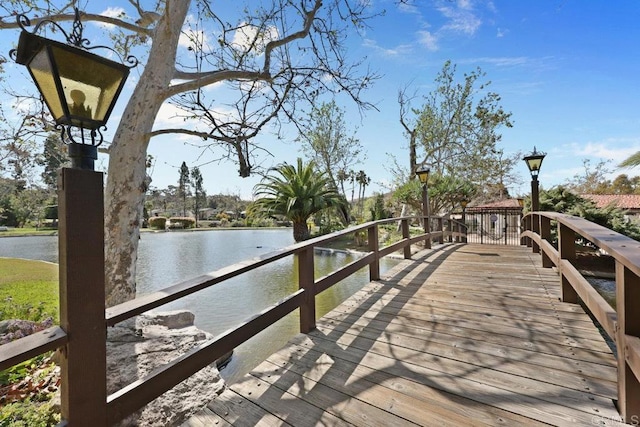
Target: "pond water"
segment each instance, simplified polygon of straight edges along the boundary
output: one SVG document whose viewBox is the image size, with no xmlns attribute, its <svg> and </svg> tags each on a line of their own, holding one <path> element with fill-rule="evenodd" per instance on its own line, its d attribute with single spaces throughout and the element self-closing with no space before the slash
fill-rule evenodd
<svg viewBox="0 0 640 427">
<path fill-rule="evenodd" d="M 155 291 L 187 279 L 293 244 L 291 229 L 257 229 L 253 230 L 219 230 L 196 232 L 173 232 L 143 233 L 140 240 L 137 279 L 137 292 L 141 295 Z M 296 270 L 293 257 L 288 257 L 274 263 L 264 266 L 238 277 L 163 306 L 157 310 L 188 309 L 196 314 L 196 326 L 215 335 L 222 333 L 276 302 L 297 289 Z M 237 348 L 229 365 L 223 369 L 222 374 L 229 383 L 235 381 L 281 347 L 299 331 L 298 315 L 296 311 Z M 52 236 L 0 238 L 0 257 L 13 257 L 57 262 L 57 237 Z M 339 304 L 368 282 L 368 268 L 365 268 L 319 295 L 316 300 L 317 315 L 321 316 Z M 316 277 L 320 277 L 356 259 L 354 255 L 339 252 L 331 254 L 315 254 Z M 381 272 L 386 271 L 398 262 L 393 259 L 381 259 Z"/>
</svg>

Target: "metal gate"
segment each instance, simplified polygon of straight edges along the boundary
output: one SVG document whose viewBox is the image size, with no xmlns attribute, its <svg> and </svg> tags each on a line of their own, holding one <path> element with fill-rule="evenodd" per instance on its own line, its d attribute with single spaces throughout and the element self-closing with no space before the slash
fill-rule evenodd
<svg viewBox="0 0 640 427">
<path fill-rule="evenodd" d="M 469 243 L 492 244 L 515 245 L 520 245 L 520 235 L 522 214 L 521 209 L 499 208 L 486 209 L 480 208 L 473 208 L 466 211 L 465 222 L 467 226 L 467 240 Z"/>
</svg>

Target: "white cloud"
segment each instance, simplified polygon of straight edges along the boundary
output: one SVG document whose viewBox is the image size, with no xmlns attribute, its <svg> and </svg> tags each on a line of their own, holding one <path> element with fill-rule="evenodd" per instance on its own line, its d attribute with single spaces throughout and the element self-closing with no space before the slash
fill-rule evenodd
<svg viewBox="0 0 640 427">
<path fill-rule="evenodd" d="M 574 144 L 573 145 L 578 155 L 595 157 L 612 160 L 617 163 L 618 163 L 625 159 L 640 149 L 640 138 L 630 140 L 612 139 L 614 138 L 598 142 L 589 142 L 584 145 Z"/>
<path fill-rule="evenodd" d="M 384 56 L 393 57 L 402 55 L 407 53 L 411 51 L 411 47 L 407 44 L 399 45 L 395 47 L 391 48 L 385 48 L 378 45 L 375 40 L 369 39 L 364 39 L 363 44 L 365 47 L 370 48 L 376 51 Z"/>
<path fill-rule="evenodd" d="M 175 105 L 165 102 L 162 105 L 156 117 L 154 125 L 154 129 L 186 129 L 206 132 L 205 125 L 206 124 L 184 119 L 192 113 Z M 222 121 L 228 121 L 232 119 L 234 111 L 230 110 L 225 110 L 220 108 L 215 110 L 211 110 L 212 115 L 218 118 Z M 177 134 L 176 138 L 182 140 L 189 139 L 193 139 L 193 136 L 183 135 Z"/>
<path fill-rule="evenodd" d="M 259 54 L 263 53 L 265 47 L 268 42 L 278 38 L 278 33 L 277 28 L 270 26 L 261 34 L 258 33 L 259 28 L 255 26 L 244 23 L 235 31 L 231 44 L 239 51 L 245 51 L 253 45 L 252 49 L 253 53 Z"/>
<path fill-rule="evenodd" d="M 414 4 L 401 2 L 397 5 L 399 11 L 404 13 L 413 14 L 420 14 L 418 7 Z"/>
<path fill-rule="evenodd" d="M 509 29 L 505 29 L 499 28 L 497 30 L 496 36 L 497 38 L 501 38 L 505 36 L 509 33 Z"/>
<path fill-rule="evenodd" d="M 438 10 L 450 21 L 441 28 L 444 30 L 452 31 L 458 33 L 463 33 L 469 35 L 473 35 L 480 28 L 482 21 L 474 14 L 472 4 L 468 1 L 459 1 L 456 6 L 450 6 L 448 5 L 439 7 Z"/>
<path fill-rule="evenodd" d="M 430 51 L 437 51 L 439 47 L 438 46 L 438 37 L 432 33 L 428 31 L 418 31 L 418 37 L 419 43 Z"/>
<path fill-rule="evenodd" d="M 126 14 L 125 10 L 121 7 L 109 7 L 100 13 L 100 15 L 113 18 L 123 18 Z M 116 26 L 106 23 L 91 21 L 97 25 L 108 30 L 112 29 Z"/>
<path fill-rule="evenodd" d="M 197 31 L 189 29 L 183 31 L 180 35 L 178 43 L 180 47 L 187 48 L 197 46 L 208 46 L 209 42 L 207 35 L 201 30 Z"/>
<path fill-rule="evenodd" d="M 497 67 L 506 67 L 525 66 L 529 66 L 533 62 L 538 60 L 533 60 L 528 57 L 520 56 L 518 57 L 483 57 L 469 58 L 462 60 L 456 61 L 460 64 L 472 64 L 485 63 L 493 65 Z"/>
</svg>

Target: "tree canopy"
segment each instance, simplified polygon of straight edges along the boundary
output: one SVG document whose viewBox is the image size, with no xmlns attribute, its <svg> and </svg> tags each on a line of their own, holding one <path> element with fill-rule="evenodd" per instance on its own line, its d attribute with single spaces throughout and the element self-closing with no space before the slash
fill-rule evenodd
<svg viewBox="0 0 640 427">
<path fill-rule="evenodd" d="M 447 182 L 462 181 L 476 187 L 475 193 L 480 194 L 498 186 L 504 189 L 516 180 L 512 170 L 521 155 L 506 156 L 498 144 L 501 140 L 500 127 L 512 127 L 511 114 L 503 109 L 500 95 L 489 90 L 490 81 L 484 81 L 485 73 L 479 68 L 465 74 L 462 79 L 458 78 L 456 65 L 447 60 L 434 80 L 435 88 L 428 94 L 421 97 L 422 105 L 416 108 L 410 105 L 418 98 L 417 94 L 409 95 L 407 88 L 399 92 L 400 122 L 409 140 L 409 172 L 398 174 L 401 182 L 415 179 L 415 173 L 419 166 L 429 168 L 435 179 Z M 459 195 L 446 194 L 445 187 L 456 192 L 458 186 L 454 184 L 442 187 L 442 192 L 434 193 L 431 199 L 437 213 L 439 205 L 446 206 Z M 442 196 L 442 203 L 436 200 Z"/>
<path fill-rule="evenodd" d="M 282 216 L 292 221 L 294 238 L 296 242 L 308 239 L 311 235 L 306 221 L 313 215 L 325 209 L 343 207 L 345 198 L 339 193 L 326 174 L 318 170 L 313 160 L 304 165 L 303 159 L 298 158 L 296 166 L 285 163 L 273 168 L 254 189 L 255 201 L 251 206 L 250 211 L 254 214 L 268 217 L 273 216 Z"/>
<path fill-rule="evenodd" d="M 256 154 L 267 149 L 254 143 L 256 135 L 268 130 L 277 133 L 284 122 L 296 123 L 323 94 L 340 92 L 350 98 L 363 110 L 372 106 L 363 99 L 363 92 L 379 77 L 365 66 L 362 58 L 349 59 L 345 51 L 345 38 L 365 29 L 369 18 L 376 15 L 368 3 L 354 0 L 308 0 L 297 2 L 278 0 L 267 2 L 228 2 L 220 5 L 204 0 L 132 0 L 125 2 L 111 15 L 104 14 L 104 2 L 85 2 L 81 11 L 82 22 L 99 22 L 118 51 L 126 54 L 138 49 L 140 75 L 125 107 L 109 148 L 109 163 L 105 193 L 106 289 L 108 307 L 135 297 L 135 267 L 145 194 L 150 184 L 146 166 L 147 147 L 154 136 L 169 134 L 194 136 L 213 149 L 217 156 L 237 162 L 240 176 L 246 176 L 252 172 Z M 48 19 L 62 24 L 73 20 L 75 1 L 0 2 L 0 30 L 19 28 L 14 17 L 22 12 L 30 15 L 33 25 Z M 165 101 L 173 104 L 184 126 L 173 128 L 154 128 L 158 112 Z M 50 129 L 51 119 L 38 97 L 32 97 L 32 105 L 42 107 L 29 114 L 28 122 L 41 129 Z M 210 91 L 215 86 L 222 91 Z"/>
</svg>

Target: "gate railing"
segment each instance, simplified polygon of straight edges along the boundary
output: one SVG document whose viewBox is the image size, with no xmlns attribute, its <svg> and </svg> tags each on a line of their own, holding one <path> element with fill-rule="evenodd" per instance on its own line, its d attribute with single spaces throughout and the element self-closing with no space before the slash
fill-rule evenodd
<svg viewBox="0 0 640 427">
<path fill-rule="evenodd" d="M 557 267 L 560 277 L 562 301 L 572 303 L 582 301 L 616 345 L 618 364 L 618 407 L 625 422 L 636 424 L 640 415 L 640 242 L 582 218 L 554 212 L 532 212 L 523 218 L 525 231 L 522 235 L 525 244 L 541 254 L 543 267 Z M 576 240 L 578 236 L 592 243 L 615 259 L 616 310 L 605 300 L 577 270 L 573 263 L 576 259 Z M 557 247 L 552 244 L 552 223 L 557 225 Z"/>
</svg>

